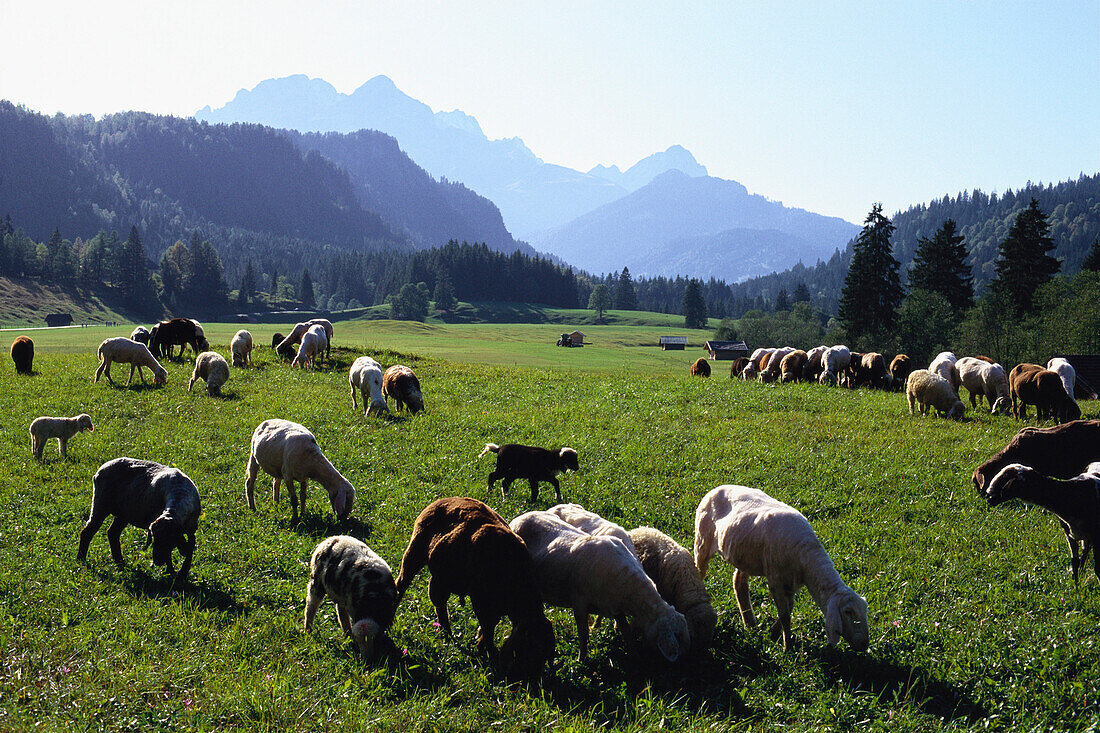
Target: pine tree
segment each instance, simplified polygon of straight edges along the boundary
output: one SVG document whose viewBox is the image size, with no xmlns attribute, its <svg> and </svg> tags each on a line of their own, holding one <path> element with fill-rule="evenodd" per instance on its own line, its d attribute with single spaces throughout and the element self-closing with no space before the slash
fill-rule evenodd
<svg viewBox="0 0 1100 733">
<path fill-rule="evenodd" d="M 786 290 L 781 288 L 776 295 L 774 311 L 786 311 L 790 309 L 790 301 Z"/>
<path fill-rule="evenodd" d="M 1100 235 L 1094 241 L 1082 265 L 1082 270 L 1100 271 Z"/>
<path fill-rule="evenodd" d="M 273 266 L 270 281 L 269 293 L 271 298 L 271 303 L 273 308 L 277 305 L 278 293 L 278 283 L 279 285 L 277 268 Z"/>
<path fill-rule="evenodd" d="M 882 213 L 882 205 L 876 202 L 865 220 L 864 226 L 853 247 L 851 263 L 845 279 L 838 310 L 838 318 L 852 341 L 885 339 L 893 328 L 903 294 L 899 274 L 899 261 L 892 256 L 890 239 L 895 227 Z"/>
<path fill-rule="evenodd" d="M 967 252 L 963 236 L 958 234 L 956 222 L 949 217 L 930 239 L 920 237 L 909 277 L 910 289 L 919 289 L 942 294 L 958 317 L 973 305 L 973 279 L 970 266 L 966 264 Z"/>
<path fill-rule="evenodd" d="M 116 284 L 121 304 L 126 308 L 141 314 L 148 314 L 158 310 L 154 288 L 146 262 L 146 257 L 141 238 L 136 226 L 132 226 L 127 239 L 117 250 L 116 271 L 118 278 Z"/>
<path fill-rule="evenodd" d="M 302 308 L 306 310 L 310 310 L 314 308 L 315 298 L 312 279 L 309 273 L 308 269 L 303 269 L 299 289 Z"/>
<path fill-rule="evenodd" d="M 603 283 L 598 283 L 594 287 L 591 293 L 588 304 L 588 308 L 597 311 L 597 321 L 602 320 L 605 312 L 611 308 L 612 302 L 608 286 Z"/>
<path fill-rule="evenodd" d="M 241 283 L 238 294 L 238 304 L 243 307 L 249 304 L 254 299 L 256 284 L 256 278 L 251 258 L 247 263 L 245 272 L 242 276 Z"/>
<path fill-rule="evenodd" d="M 688 280 L 683 297 L 683 310 L 686 328 L 707 328 L 707 310 L 705 300 L 703 296 L 701 284 L 699 280 L 693 278 Z"/>
<path fill-rule="evenodd" d="M 184 272 L 183 283 L 184 296 L 183 301 L 187 308 L 203 315 L 209 314 L 216 315 L 224 312 L 227 302 L 228 290 L 221 261 L 212 245 L 196 231 L 192 235 L 189 251 L 189 270 Z"/>
<path fill-rule="evenodd" d="M 804 302 L 810 302 L 811 298 L 808 288 L 805 282 L 799 282 L 795 289 L 791 300 L 795 303 Z"/>
<path fill-rule="evenodd" d="M 455 309 L 457 302 L 455 297 L 453 284 L 449 276 L 445 273 L 439 277 L 434 291 L 433 298 L 437 310 L 449 313 Z"/>
<path fill-rule="evenodd" d="M 1049 224 L 1036 199 L 1032 198 L 1029 207 L 1020 212 L 1000 247 L 1000 255 L 995 264 L 996 275 L 990 286 L 992 292 L 1014 314 L 1031 314 L 1034 292 L 1041 285 L 1049 281 L 1061 268 L 1061 262 L 1048 254 L 1055 246 L 1053 238 L 1049 235 Z"/>
<path fill-rule="evenodd" d="M 637 299 L 635 286 L 631 275 L 628 268 L 624 267 L 618 278 L 614 293 L 614 308 L 622 310 L 637 310 Z"/>
</svg>

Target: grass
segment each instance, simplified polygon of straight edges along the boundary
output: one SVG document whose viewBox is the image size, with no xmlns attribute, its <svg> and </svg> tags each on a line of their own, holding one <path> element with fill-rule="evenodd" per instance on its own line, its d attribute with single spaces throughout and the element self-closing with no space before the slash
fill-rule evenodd
<svg viewBox="0 0 1100 733">
<path fill-rule="evenodd" d="M 45 284 L 35 280 L 0 277 L 0 328 L 24 326 L 45 327 L 45 316 L 50 313 L 71 313 L 74 323 L 98 323 L 110 321 L 120 322 L 126 320 L 117 310 L 105 304 L 92 290 L 74 285 Z"/>
<path fill-rule="evenodd" d="M 543 350 L 544 326 L 425 326 L 414 332 L 397 323 L 338 324 L 334 365 L 315 372 L 288 369 L 259 347 L 254 369 L 233 370 L 223 400 L 184 390 L 191 362 L 171 361 L 166 388 L 93 386 L 95 328 L 48 332 L 29 378 L 0 368 L 1 423 L 0 538 L 0 729 L 5 730 L 528 730 L 751 729 L 836 730 L 1081 729 L 1098 723 L 1100 587 L 1091 573 L 1074 589 L 1062 534 L 1049 515 L 1014 504 L 989 510 L 971 487 L 970 471 L 1019 430 L 1016 421 L 981 413 L 962 423 L 908 416 L 902 395 L 801 385 L 770 387 L 723 378 L 689 379 L 686 354 L 629 345 L 650 338 L 636 328 L 596 332 L 597 347 Z M 366 666 L 340 631 L 327 601 L 311 634 L 301 632 L 308 556 L 320 538 L 341 532 L 360 536 L 396 568 L 419 509 L 442 495 L 482 497 L 507 518 L 553 503 L 547 486 L 534 506 L 520 484 L 504 500 L 483 485 L 492 461 L 475 457 L 486 441 L 574 446 L 582 468 L 561 481 L 566 497 L 628 527 L 652 524 L 690 547 L 694 507 L 706 491 L 724 482 L 758 486 L 807 515 L 847 582 L 870 602 L 871 647 L 863 654 L 826 646 L 821 614 L 803 592 L 793 614 L 797 646 L 786 654 L 762 632 L 740 627 L 728 567 L 716 560 L 707 579 L 720 619 L 712 653 L 691 668 L 660 669 L 628 656 L 610 623 L 596 630 L 589 659 L 579 662 L 571 613 L 550 610 L 559 642 L 553 669 L 541 688 L 509 687 L 473 653 L 474 620 L 468 605 L 450 604 L 458 638 L 447 642 L 434 627 L 425 570 L 400 606 L 391 636 L 409 654 L 394 668 Z M 87 566 L 75 561 L 76 541 L 90 502 L 90 477 L 101 463 L 123 454 L 177 465 L 197 483 L 204 502 L 191 585 L 174 589 L 142 549 L 144 533 L 131 528 L 122 535 L 126 567 L 113 566 L 102 529 L 92 542 Z M 359 487 L 354 515 L 342 524 L 332 516 L 322 491 L 313 484 L 304 521 L 291 526 L 287 501 L 274 507 L 269 492 L 258 492 L 255 515 L 242 499 L 249 438 L 255 425 L 272 416 L 308 425 L 331 460 Z M 346 367 L 361 353 L 415 368 L 424 386 L 428 410 L 414 418 L 367 419 L 351 409 Z M 91 413 L 97 428 L 72 440 L 68 459 L 49 444 L 41 464 L 31 459 L 26 428 L 34 416 Z M 561 351 L 566 366 L 472 364 L 475 356 L 491 361 L 506 352 L 482 343 L 491 335 L 534 361 Z M 775 618 L 765 587 L 752 583 L 758 616 Z M 222 352 L 235 325 L 210 325 L 211 342 Z"/>
</svg>

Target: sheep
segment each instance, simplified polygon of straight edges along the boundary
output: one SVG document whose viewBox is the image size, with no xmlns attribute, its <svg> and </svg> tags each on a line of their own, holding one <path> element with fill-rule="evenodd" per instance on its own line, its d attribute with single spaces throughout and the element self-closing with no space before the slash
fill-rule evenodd
<svg viewBox="0 0 1100 733">
<path fill-rule="evenodd" d="M 828 645 L 833 646 L 842 636 L 857 653 L 866 650 L 868 643 L 867 602 L 843 582 L 813 529 L 801 512 L 757 489 L 735 485 L 722 485 L 710 491 L 699 503 L 695 517 L 694 560 L 701 577 L 705 578 L 709 561 L 717 553 L 735 568 L 733 584 L 742 620 L 747 628 L 755 625 L 748 584 L 748 576 L 764 576 L 778 611 L 778 619 L 771 629 L 772 637 L 781 636 L 784 649 L 789 649 L 791 642 L 791 616 L 795 595 L 805 585 L 824 616 Z"/>
<path fill-rule="evenodd" d="M 205 338 L 202 325 L 192 319 L 182 318 L 174 318 L 159 322 L 151 333 L 150 346 L 151 353 L 171 358 L 173 347 L 179 344 L 181 358 L 186 346 L 190 345 L 196 355 L 209 349 L 209 345 Z"/>
<path fill-rule="evenodd" d="M 277 349 L 278 345 L 285 339 L 285 335 L 277 331 L 272 337 L 271 341 L 271 345 L 273 349 Z"/>
<path fill-rule="evenodd" d="M 553 627 L 545 614 L 532 559 L 524 542 L 497 513 L 479 500 L 467 497 L 449 497 L 432 502 L 418 515 L 402 560 L 397 582 L 398 600 L 402 597 L 419 571 L 427 564 L 431 575 L 428 592 L 442 630 L 450 636 L 451 626 L 446 606 L 449 596 L 470 597 L 474 613 L 478 620 L 477 648 L 511 675 L 524 678 L 536 678 L 553 655 L 555 643 Z M 505 640 L 498 655 L 494 639 L 496 626 L 505 615 L 512 622 L 512 632 Z"/>
<path fill-rule="evenodd" d="M 928 368 L 929 373 L 937 374 L 947 380 L 957 395 L 960 382 L 956 366 L 957 358 L 952 352 L 942 352 L 933 359 Z"/>
<path fill-rule="evenodd" d="M 1008 381 L 1003 368 L 1000 364 L 987 362 L 974 357 L 964 357 L 955 362 L 961 385 L 967 389 L 972 407 L 976 408 L 979 399 L 984 395 L 990 406 L 992 414 L 1003 413 L 1007 414 L 1010 408 L 1009 388 Z"/>
<path fill-rule="evenodd" d="M 1009 376 L 1009 386 L 1013 415 L 1020 419 L 1027 419 L 1027 404 L 1036 405 L 1038 419 L 1042 421 L 1053 415 L 1059 423 L 1079 419 L 1081 414 L 1080 409 L 1075 400 L 1067 394 L 1060 377 L 1057 373 L 1035 364 L 1020 364 L 1013 368 Z"/>
<path fill-rule="evenodd" d="M 965 407 L 948 381 L 939 375 L 924 369 L 917 369 L 909 374 L 906 384 L 907 399 L 910 414 L 914 414 L 914 406 L 918 403 L 921 415 L 927 415 L 929 407 L 933 407 L 944 417 L 959 420 L 964 416 Z"/>
<path fill-rule="evenodd" d="M 89 519 L 80 533 L 77 559 L 85 562 L 90 541 L 108 516 L 116 517 L 106 532 L 113 560 L 120 566 L 124 563 L 120 542 L 122 530 L 129 525 L 147 529 L 146 547 L 152 545 L 153 565 L 164 565 L 169 573 L 173 573 L 172 550 L 178 548 L 183 558 L 183 563 L 173 582 L 187 581 L 195 548 L 197 524 L 202 512 L 200 497 L 194 482 L 180 470 L 149 461 L 125 457 L 120 457 L 102 464 L 92 478 L 93 491 Z"/>
<path fill-rule="evenodd" d="M 151 335 L 149 330 L 142 326 L 137 326 L 132 332 L 129 338 L 132 340 L 148 345 L 150 341 Z"/>
<path fill-rule="evenodd" d="M 329 320 L 321 318 L 314 318 L 306 322 L 308 326 L 312 327 L 318 325 L 322 327 L 326 338 L 325 345 L 325 360 L 329 362 L 331 344 L 334 332 L 332 323 Z"/>
<path fill-rule="evenodd" d="M 690 376 L 711 377 L 711 367 L 708 360 L 704 357 L 701 357 L 690 365 L 689 372 Z"/>
<path fill-rule="evenodd" d="M 750 360 L 744 367 L 740 374 L 740 379 L 747 381 L 755 380 L 758 373 L 755 366 Z"/>
<path fill-rule="evenodd" d="M 295 355 L 294 345 L 300 344 L 305 334 L 310 329 L 311 324 L 304 322 L 299 322 L 293 328 L 287 336 L 281 341 L 275 347 L 277 353 L 285 359 L 292 359 Z"/>
<path fill-rule="evenodd" d="M 294 492 L 294 482 L 298 480 L 300 487 L 300 502 L 304 513 L 307 482 L 311 479 L 318 481 L 327 491 L 333 512 L 341 521 L 349 516 L 354 503 L 355 490 L 351 483 L 339 472 L 323 454 L 313 434 L 302 425 L 281 419 L 270 419 L 259 423 L 252 436 L 246 483 L 246 499 L 250 510 L 255 511 L 254 486 L 259 469 L 273 477 L 272 489 L 274 501 L 279 502 L 280 481 L 286 481 L 292 509 L 292 522 L 297 522 L 299 501 Z"/>
<path fill-rule="evenodd" d="M 629 533 L 621 526 L 585 509 L 580 504 L 570 503 L 552 506 L 546 511 L 579 530 L 587 534 L 595 536 L 611 536 L 620 539 L 629 551 L 637 557 L 638 553 L 634 546 Z"/>
<path fill-rule="evenodd" d="M 739 357 L 731 362 L 730 373 L 730 378 L 733 379 L 739 377 L 749 361 L 747 357 Z"/>
<path fill-rule="evenodd" d="M 861 354 L 852 354 L 847 373 L 848 386 L 853 388 L 861 386 L 884 388 L 888 385 L 890 380 L 883 354 L 875 352 L 869 352 Z"/>
<path fill-rule="evenodd" d="M 1058 374 L 1069 397 L 1073 399 L 1075 396 L 1076 372 L 1074 368 L 1065 358 L 1060 357 L 1056 357 L 1049 360 L 1046 368 Z"/>
<path fill-rule="evenodd" d="M 95 373 L 94 383 L 98 382 L 101 375 L 105 375 L 110 383 L 114 384 L 110 371 L 110 367 L 113 362 L 130 363 L 130 373 L 126 386 L 130 385 L 136 367 L 142 383 L 146 383 L 142 368 L 146 367 L 151 369 L 155 384 L 165 384 L 167 380 L 167 372 L 152 355 L 149 348 L 143 344 L 124 337 L 114 337 L 103 340 L 97 349 L 101 361 Z"/>
<path fill-rule="evenodd" d="M 629 535 L 645 572 L 654 582 L 662 598 L 683 614 L 688 625 L 690 641 L 690 651 L 696 654 L 710 646 L 717 621 L 717 615 L 713 608 L 710 595 L 696 567 L 691 553 L 667 535 L 651 527 L 640 527 L 630 531 Z"/>
<path fill-rule="evenodd" d="M 765 348 L 758 348 L 750 355 L 749 360 L 753 367 L 754 373 L 759 373 L 765 367 L 768 358 L 774 350 L 774 348 Z"/>
<path fill-rule="evenodd" d="M 766 364 L 760 372 L 758 379 L 762 382 L 767 383 L 776 381 L 781 376 L 781 368 L 782 361 L 786 356 L 795 351 L 794 347 L 783 347 L 774 349 L 767 359 Z"/>
<path fill-rule="evenodd" d="M 67 441 L 78 433 L 86 431 L 91 432 L 94 428 L 91 418 L 88 414 L 83 413 L 74 417 L 53 417 L 45 416 L 36 418 L 30 425 L 29 430 L 31 438 L 32 456 L 41 461 L 46 442 L 52 438 L 57 438 L 59 442 L 59 455 L 67 456 Z"/>
<path fill-rule="evenodd" d="M 914 366 L 911 359 L 905 354 L 897 354 L 891 362 L 888 369 L 891 381 L 891 388 L 899 391 L 905 383 Z"/>
<path fill-rule="evenodd" d="M 802 376 L 807 381 L 817 381 L 824 367 L 822 361 L 823 356 L 828 347 L 822 345 L 815 347 L 807 352 L 807 357 Z"/>
<path fill-rule="evenodd" d="M 19 374 L 31 375 L 33 371 L 34 345 L 33 341 L 27 336 L 19 336 L 13 341 L 10 351 L 10 355 L 15 365 L 16 371 Z"/>
<path fill-rule="evenodd" d="M 327 349 L 328 340 L 324 330 L 319 324 L 310 327 L 302 339 L 298 352 L 292 361 L 291 366 L 297 366 L 301 368 L 312 366 L 321 353 Z"/>
<path fill-rule="evenodd" d="M 557 503 L 565 503 L 556 476 L 560 473 L 579 470 L 578 455 L 576 451 L 569 447 L 553 450 L 516 444 L 499 445 L 487 442 L 478 459 L 490 452 L 498 454 L 495 467 L 488 477 L 488 490 L 492 491 L 494 482 L 498 479 L 502 479 L 502 497 L 506 497 L 507 491 L 516 479 L 525 478 L 529 481 L 531 492 L 530 502 L 536 502 L 538 494 L 538 486 L 540 482 L 548 482 L 554 487 Z"/>
<path fill-rule="evenodd" d="M 384 372 L 382 378 L 382 393 L 384 397 L 395 399 L 395 409 L 399 411 L 405 409 L 414 414 L 424 409 L 424 401 L 419 382 L 415 374 L 409 367 L 402 365 L 393 365 Z"/>
<path fill-rule="evenodd" d="M 851 360 L 851 353 L 846 345 L 835 345 L 825 350 L 822 355 L 822 370 L 818 378 L 821 384 L 839 383 L 841 377 Z"/>
<path fill-rule="evenodd" d="M 251 354 L 253 347 L 253 338 L 250 332 L 246 330 L 239 330 L 233 337 L 230 344 L 230 350 L 232 357 L 232 364 L 236 367 L 245 367 L 251 364 Z"/>
<path fill-rule="evenodd" d="M 675 662 L 685 654 L 690 644 L 689 632 L 684 616 L 661 598 L 654 583 L 646 574 L 639 561 L 617 537 L 588 535 L 548 512 L 532 511 L 513 519 L 510 526 L 525 542 L 533 560 L 537 582 L 544 602 L 552 606 L 572 609 L 577 626 L 580 659 L 587 657 L 589 613 L 632 621 L 632 626 L 640 631 L 647 646 L 658 651 L 667 662 Z"/>
<path fill-rule="evenodd" d="M 797 381 L 802 378 L 808 356 L 807 352 L 800 350 L 795 350 L 783 357 L 780 367 L 781 372 L 780 381 L 784 383 Z"/>
<path fill-rule="evenodd" d="M 354 641 L 364 658 L 372 660 L 384 650 L 397 651 L 385 633 L 394 620 L 397 598 L 395 582 L 389 565 L 362 541 L 347 535 L 330 536 L 318 543 L 310 558 L 310 577 L 307 587 L 304 620 L 305 632 L 309 632 L 318 609 L 326 596 L 334 602 L 340 627 Z"/>
<path fill-rule="evenodd" d="M 1007 445 L 975 470 L 972 479 L 977 490 L 984 495 L 986 485 L 1002 468 L 1010 463 L 1020 463 L 1030 466 L 1044 475 L 1067 480 L 1079 474 L 1091 463 L 1100 460 L 1100 420 L 1079 420 L 1047 428 L 1026 427 L 1017 433 Z"/>
<path fill-rule="evenodd" d="M 195 362 L 193 371 L 188 386 L 188 392 L 190 392 L 195 382 L 200 379 L 204 380 L 209 394 L 216 397 L 221 396 L 221 388 L 230 377 L 229 366 L 224 358 L 216 352 L 207 351 L 199 354 Z"/>
<path fill-rule="evenodd" d="M 1057 480 L 1043 475 L 1033 468 L 1017 463 L 1008 464 L 999 471 L 988 484 L 985 493 L 990 508 L 1015 498 L 1046 509 L 1057 517 L 1065 535 L 1071 556 L 1071 568 L 1074 584 L 1078 584 L 1078 571 L 1087 559 L 1092 547 L 1100 537 L 1100 462 L 1092 462 L 1079 476 L 1066 480 Z M 1094 555 L 1094 572 L 1100 580 L 1100 552 Z M 1084 545 L 1079 555 L 1078 542 Z"/>
<path fill-rule="evenodd" d="M 358 409 L 356 398 L 357 392 L 362 392 L 364 416 L 379 415 L 384 412 L 389 414 L 389 408 L 382 391 L 383 377 L 381 366 L 372 358 L 365 355 L 356 359 L 351 366 L 349 372 L 349 380 L 354 409 Z"/>
</svg>

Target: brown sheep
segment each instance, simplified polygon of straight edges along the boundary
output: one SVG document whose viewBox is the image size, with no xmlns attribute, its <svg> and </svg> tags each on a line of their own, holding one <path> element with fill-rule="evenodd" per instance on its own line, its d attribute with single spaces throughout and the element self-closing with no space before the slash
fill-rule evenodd
<svg viewBox="0 0 1100 733">
<path fill-rule="evenodd" d="M 882 354 L 875 352 L 860 354 L 853 353 L 851 361 L 848 368 L 849 386 L 854 388 L 859 386 L 878 387 L 885 387 L 888 383 L 886 363 Z"/>
<path fill-rule="evenodd" d="M 1006 466 L 1012 463 L 1019 463 L 1032 467 L 1041 474 L 1060 479 L 1068 479 L 1078 475 L 1092 462 L 1100 460 L 1100 420 L 1079 420 L 1048 428 L 1027 427 L 1018 432 L 1008 445 L 978 467 L 973 474 L 973 483 L 981 494 L 985 494 L 987 484 Z"/>
<path fill-rule="evenodd" d="M 914 369 L 914 365 L 910 358 L 905 354 L 897 354 L 890 363 L 888 370 L 891 380 L 891 387 L 894 389 L 900 389 L 905 382 L 909 374 Z"/>
<path fill-rule="evenodd" d="M 425 564 L 430 570 L 429 596 L 442 629 L 449 637 L 451 626 L 446 606 L 449 596 L 470 597 L 474 613 L 478 620 L 477 648 L 495 662 L 499 660 L 494 639 L 495 628 L 505 615 L 512 621 L 512 631 L 500 649 L 499 664 L 509 675 L 520 678 L 536 678 L 553 654 L 555 641 L 552 624 L 546 617 L 532 559 L 524 542 L 495 511 L 479 500 L 466 497 L 450 497 L 437 500 L 424 509 L 416 519 L 401 565 L 396 584 L 398 602 Z"/>
<path fill-rule="evenodd" d="M 271 345 L 273 349 L 276 349 L 281 342 L 286 338 L 284 334 L 277 332 L 272 336 Z"/>
<path fill-rule="evenodd" d="M 730 372 L 730 378 L 734 379 L 740 376 L 745 367 L 749 362 L 748 357 L 739 357 L 732 362 Z"/>
<path fill-rule="evenodd" d="M 1019 419 L 1027 419 L 1027 404 L 1036 405 L 1038 419 L 1042 421 L 1053 416 L 1059 423 L 1080 419 L 1080 409 L 1075 401 L 1067 393 L 1058 374 L 1035 364 L 1024 364 L 1015 366 L 1009 376 L 1009 386 L 1013 415 Z"/>
<path fill-rule="evenodd" d="M 34 346 L 33 341 L 29 338 L 25 336 L 19 336 L 12 343 L 10 354 L 15 366 L 17 373 L 31 375 L 33 370 Z"/>
<path fill-rule="evenodd" d="M 970 358 L 972 358 L 987 362 L 988 363 L 997 363 L 993 359 L 987 356 L 981 355 L 977 355 Z"/>
<path fill-rule="evenodd" d="M 194 320 L 185 318 L 175 318 L 158 322 L 155 332 L 151 332 L 149 348 L 151 353 L 155 356 L 163 356 L 171 358 L 174 346 L 179 345 L 181 358 L 186 346 L 191 346 L 196 356 L 200 353 L 209 350 L 209 345 L 204 335 L 204 331 Z"/>
<path fill-rule="evenodd" d="M 395 402 L 395 410 L 405 409 L 414 414 L 424 409 L 424 401 L 419 382 L 415 374 L 409 367 L 402 365 L 393 365 L 384 372 L 382 383 L 382 393 L 387 398 L 393 398 Z"/>
<path fill-rule="evenodd" d="M 782 383 L 797 381 L 802 377 L 808 357 L 807 352 L 800 350 L 796 350 L 783 357 L 780 366 L 781 375 L 780 380 Z"/>
<path fill-rule="evenodd" d="M 700 357 L 689 367 L 689 372 L 690 376 L 711 377 L 711 367 L 708 360 L 704 357 Z"/>
</svg>

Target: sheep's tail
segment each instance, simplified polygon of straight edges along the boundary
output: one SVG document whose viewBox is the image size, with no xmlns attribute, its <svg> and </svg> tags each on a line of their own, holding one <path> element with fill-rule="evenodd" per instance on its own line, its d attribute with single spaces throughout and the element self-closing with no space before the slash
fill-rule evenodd
<svg viewBox="0 0 1100 733">
<path fill-rule="evenodd" d="M 715 524 L 709 506 L 700 506 L 697 510 L 695 520 L 694 549 L 694 559 L 696 568 L 701 578 L 705 578 L 709 562 L 716 550 L 716 529 Z"/>
<path fill-rule="evenodd" d="M 500 448 L 497 444 L 491 443 L 487 443 L 482 451 L 477 458 L 481 458 L 490 452 L 499 453 Z"/>
</svg>

